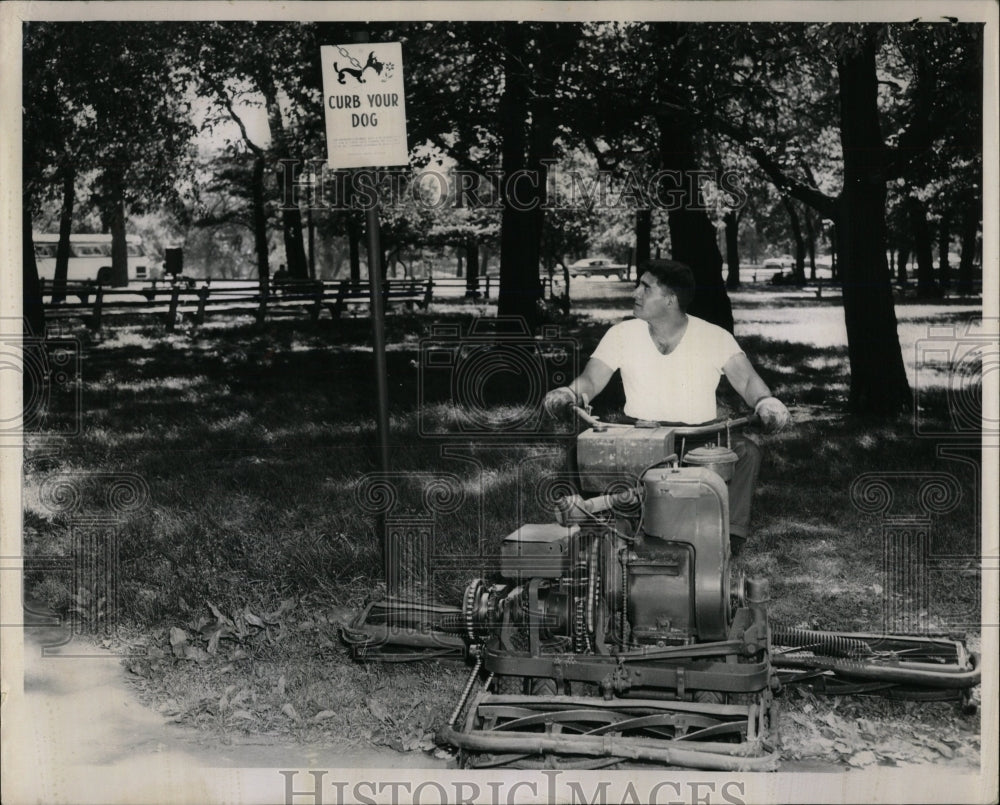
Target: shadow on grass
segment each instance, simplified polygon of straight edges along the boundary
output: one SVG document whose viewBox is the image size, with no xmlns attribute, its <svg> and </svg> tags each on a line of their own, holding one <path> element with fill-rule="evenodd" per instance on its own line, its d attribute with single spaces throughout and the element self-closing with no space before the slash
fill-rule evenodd
<svg viewBox="0 0 1000 805">
<path fill-rule="evenodd" d="M 321 595 L 338 603 L 357 603 L 382 577 L 381 543 L 374 514 L 360 503 L 359 481 L 378 468 L 374 425 L 376 390 L 366 320 L 276 321 L 265 331 L 235 322 L 171 335 L 156 327 L 119 328 L 101 342 L 84 344 L 82 432 L 54 453 L 27 449 L 26 544 L 36 554 L 69 551 L 71 522 L 38 504 L 36 491 L 46 479 L 61 473 L 136 472 L 150 486 L 151 502 L 121 522 L 119 593 L 123 610 L 140 622 L 157 623 L 204 599 L 235 606 L 251 597 L 270 603 L 288 595 Z M 883 523 L 851 502 L 850 485 L 863 472 L 943 472 L 955 474 L 966 493 L 957 509 L 932 521 L 930 556 L 968 556 L 978 551 L 974 469 L 939 457 L 934 439 L 914 439 L 910 420 L 874 424 L 847 418 L 837 411 L 847 392 L 847 351 L 748 336 L 741 343 L 774 391 L 793 406 L 800 423 L 790 433 L 762 438 L 768 456 L 758 493 L 753 538 L 742 561 L 748 571 L 771 576 L 780 619 L 794 623 L 820 618 L 823 628 L 878 628 L 884 590 Z M 545 389 L 500 361 L 481 385 L 456 386 L 457 369 L 421 374 L 421 340 L 430 336 L 432 322 L 417 315 L 398 315 L 388 319 L 388 372 L 396 503 L 389 516 L 426 518 L 435 514 L 426 492 L 434 477 L 452 477 L 459 503 L 433 518 L 435 552 L 458 566 L 435 577 L 434 597 L 454 603 L 465 581 L 490 569 L 502 538 L 521 523 L 551 520 L 537 494 L 540 484 L 562 469 L 573 430 L 542 418 L 538 404 Z M 973 622 L 978 611 L 978 585 L 927 572 L 929 588 L 920 601 L 947 602 L 948 617 Z M 566 328 L 582 364 L 607 326 L 583 319 Z M 624 401 L 617 377 L 600 398 L 594 412 L 612 419 Z M 66 605 L 71 591 L 45 580 L 41 597 Z M 101 490 L 87 487 L 83 499 L 88 511 L 102 511 Z M 434 319 L 468 328 L 469 318 L 456 314 Z M 553 376 L 547 353 L 538 352 L 543 380 Z M 948 400 L 943 399 L 925 415 L 944 417 Z M 897 501 L 910 506 L 918 492 L 900 490 Z M 72 410 L 56 411 L 54 418 L 72 418 Z M 731 391 L 722 397 L 739 410 Z"/>
</svg>

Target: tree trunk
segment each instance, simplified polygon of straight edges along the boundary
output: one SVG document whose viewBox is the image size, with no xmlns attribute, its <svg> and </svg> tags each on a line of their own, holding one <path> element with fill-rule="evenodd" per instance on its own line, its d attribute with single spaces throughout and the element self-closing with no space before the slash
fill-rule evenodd
<svg viewBox="0 0 1000 805">
<path fill-rule="evenodd" d="M 349 252 L 350 277 L 351 283 L 360 283 L 361 279 L 360 270 L 360 252 L 361 230 L 355 211 L 350 210 L 345 213 L 347 217 L 346 227 L 348 236 Z"/>
<path fill-rule="evenodd" d="M 977 233 L 979 225 L 979 202 L 971 193 L 962 208 L 961 233 L 961 256 L 958 271 L 957 291 L 961 294 L 967 295 L 973 293 L 973 266 L 976 250 Z"/>
<path fill-rule="evenodd" d="M 840 268 L 838 254 L 839 252 L 837 226 L 835 221 L 831 226 L 829 231 L 831 258 L 831 276 L 834 281 L 839 281 L 840 277 Z"/>
<path fill-rule="evenodd" d="M 728 271 L 726 284 L 728 289 L 734 289 L 739 287 L 741 283 L 740 276 L 739 251 L 739 216 L 735 210 L 730 210 L 725 214 L 724 221 Z"/>
<path fill-rule="evenodd" d="M 22 333 L 23 337 L 42 339 L 45 334 L 45 314 L 33 243 L 32 232 L 31 205 L 26 192 L 22 202 Z M 23 398 L 25 402 L 35 399 L 38 391 L 33 384 L 36 379 L 35 372 L 24 371 L 22 381 L 24 385 Z"/>
<path fill-rule="evenodd" d="M 269 291 L 269 249 L 267 227 L 267 213 L 264 182 L 265 160 L 263 153 L 257 153 L 254 159 L 251 192 L 254 241 L 258 277 L 261 295 L 266 295 Z"/>
<path fill-rule="evenodd" d="M 796 255 L 792 273 L 794 282 L 799 285 L 804 285 L 805 279 L 804 273 L 805 245 L 798 213 L 791 198 L 783 195 L 782 202 L 788 214 L 794 241 Z"/>
<path fill-rule="evenodd" d="M 478 293 L 479 285 L 479 254 L 478 243 L 475 238 L 470 236 L 465 240 L 466 260 L 466 295 L 471 297 Z"/>
<path fill-rule="evenodd" d="M 635 254 L 636 278 L 639 279 L 642 264 L 651 257 L 652 209 L 637 209 L 635 214 L 636 218 L 635 231 Z"/>
<path fill-rule="evenodd" d="M 117 168 L 112 168 L 109 179 L 110 199 L 110 231 L 112 239 L 111 270 L 112 277 L 111 282 L 116 283 L 128 280 L 128 256 L 126 238 L 126 223 L 123 179 Z"/>
<path fill-rule="evenodd" d="M 903 363 L 886 257 L 886 180 L 883 168 L 885 149 L 879 126 L 875 56 L 877 44 L 874 26 L 868 26 L 866 35 L 857 48 L 845 48 L 838 58 L 841 139 L 844 162 L 844 187 L 838 202 L 837 241 L 851 374 L 849 404 L 853 412 L 892 417 L 912 407 L 912 397 Z"/>
<path fill-rule="evenodd" d="M 692 270 L 696 284 L 696 294 L 687 312 L 733 332 L 733 314 L 722 276 L 722 257 L 717 244 L 715 228 L 708 215 L 700 189 L 695 161 L 697 133 L 689 128 L 691 124 L 681 118 L 660 113 L 657 117 L 659 133 L 658 143 L 661 168 L 676 172 L 682 184 L 682 192 L 678 194 L 678 203 L 670 207 L 668 221 L 672 258 L 689 266 Z"/>
<path fill-rule="evenodd" d="M 504 22 L 504 88 L 499 105 L 499 127 L 502 139 L 501 162 L 503 181 L 500 244 L 500 284 L 498 298 L 498 316 L 522 316 L 530 330 L 534 328 L 538 314 L 537 304 L 542 295 L 538 277 L 538 262 L 537 243 L 531 243 L 536 235 L 536 222 L 531 210 L 532 203 L 538 203 L 537 190 L 528 179 L 514 184 L 512 177 L 527 167 L 527 123 L 531 86 L 533 75 L 527 62 L 528 58 L 524 26 L 516 22 Z"/>
<path fill-rule="evenodd" d="M 908 280 L 907 267 L 910 256 L 910 248 L 909 243 L 904 243 L 900 246 L 896 264 L 896 277 L 897 283 L 901 286 L 905 286 Z"/>
<path fill-rule="evenodd" d="M 950 288 L 951 282 L 949 260 L 950 238 L 950 222 L 948 214 L 944 213 L 939 224 L 938 237 L 939 269 L 938 267 L 938 281 L 942 289 Z"/>
<path fill-rule="evenodd" d="M 283 238 L 286 256 L 286 264 L 289 277 L 303 279 L 308 279 L 309 271 L 304 246 L 302 216 L 298 204 L 292 204 L 290 202 L 281 206 Z M 261 91 L 264 96 L 267 116 L 273 144 L 272 149 L 281 160 L 289 157 L 283 121 L 277 96 L 277 90 L 272 73 L 266 66 L 262 66 L 258 78 Z M 284 176 L 283 171 L 278 180 L 280 188 Z"/>
<path fill-rule="evenodd" d="M 315 227 L 312 214 L 311 202 L 307 209 L 308 252 L 308 262 L 309 278 L 313 280 L 317 279 L 316 270 L 316 256 Z"/>
<path fill-rule="evenodd" d="M 535 59 L 534 82 L 529 109 L 531 121 L 528 140 L 527 166 L 537 188 L 537 204 L 531 212 L 532 226 L 528 257 L 529 265 L 535 266 L 534 281 L 538 283 L 546 209 L 549 165 L 555 158 L 555 141 L 558 133 L 556 100 L 561 70 L 577 44 L 579 28 L 575 25 L 557 24 L 543 30 L 535 29 L 533 52 Z M 539 289 L 539 296 L 544 299 L 544 290 Z M 550 275 L 552 266 L 546 266 Z"/>
<path fill-rule="evenodd" d="M 66 158 L 62 164 L 63 193 L 60 214 L 59 237 L 56 254 L 53 282 L 52 303 L 58 303 L 65 300 L 65 290 L 68 277 L 68 265 L 71 251 L 70 244 L 70 237 L 72 229 L 72 220 L 75 201 L 75 184 L 76 172 L 72 159 Z"/>
<path fill-rule="evenodd" d="M 804 217 L 806 234 L 806 245 L 810 266 L 810 280 L 816 281 L 816 241 L 815 230 L 813 222 L 813 211 L 806 208 Z"/>
<path fill-rule="evenodd" d="M 910 226 L 913 236 L 914 249 L 917 265 L 917 298 L 933 298 L 942 295 L 934 279 L 933 254 L 933 247 L 931 233 L 927 219 L 925 206 L 919 199 L 912 195 L 907 197 L 905 202 Z"/>
</svg>

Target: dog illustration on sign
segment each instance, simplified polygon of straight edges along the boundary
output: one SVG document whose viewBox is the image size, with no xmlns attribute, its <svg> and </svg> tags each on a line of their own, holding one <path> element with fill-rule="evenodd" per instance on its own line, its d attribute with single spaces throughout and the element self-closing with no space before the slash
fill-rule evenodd
<svg viewBox="0 0 1000 805">
<path fill-rule="evenodd" d="M 363 67 L 351 67 L 339 68 L 336 61 L 333 66 L 338 75 L 338 83 L 342 84 L 346 84 L 345 74 L 350 74 L 360 83 L 366 83 L 362 74 L 369 68 L 374 69 L 377 74 L 381 75 L 384 65 L 375 56 L 374 52 L 370 52 L 367 62 Z"/>
</svg>

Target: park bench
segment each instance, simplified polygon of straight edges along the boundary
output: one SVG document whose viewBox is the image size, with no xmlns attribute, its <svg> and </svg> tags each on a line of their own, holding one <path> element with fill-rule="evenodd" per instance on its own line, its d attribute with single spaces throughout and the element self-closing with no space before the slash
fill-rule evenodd
<svg viewBox="0 0 1000 805">
<path fill-rule="evenodd" d="M 383 285 L 383 298 L 386 309 L 393 304 L 402 304 L 412 310 L 415 305 L 425 310 L 431 301 L 433 290 L 433 282 L 426 280 L 386 280 Z M 369 282 L 355 282 L 345 280 L 340 282 L 333 303 L 329 305 L 333 318 L 339 318 L 348 307 L 353 311 L 356 306 L 370 304 L 371 287 Z"/>
</svg>

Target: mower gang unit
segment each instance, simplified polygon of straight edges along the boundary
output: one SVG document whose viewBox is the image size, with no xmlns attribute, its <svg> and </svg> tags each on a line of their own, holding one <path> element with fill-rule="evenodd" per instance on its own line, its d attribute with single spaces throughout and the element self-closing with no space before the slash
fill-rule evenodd
<svg viewBox="0 0 1000 805">
<path fill-rule="evenodd" d="M 605 424 L 576 409 L 592 426 L 576 439 L 581 492 L 558 499 L 552 523 L 523 525 L 503 540 L 498 577 L 473 579 L 466 587 L 460 607 L 415 607 L 393 599 L 369 606 L 344 633 L 357 658 L 396 660 L 463 652 L 475 662 L 467 686 L 438 740 L 460 749 L 465 766 L 550 765 L 593 767 L 631 760 L 706 769 L 760 771 L 778 768 L 776 695 L 784 683 L 810 683 L 821 692 L 864 693 L 962 699 L 979 680 L 974 660 L 957 641 L 778 629 L 768 623 L 768 581 L 732 577 L 727 484 L 737 457 L 731 448 L 731 431 L 749 422 L 743 418 L 696 427 Z"/>
</svg>

